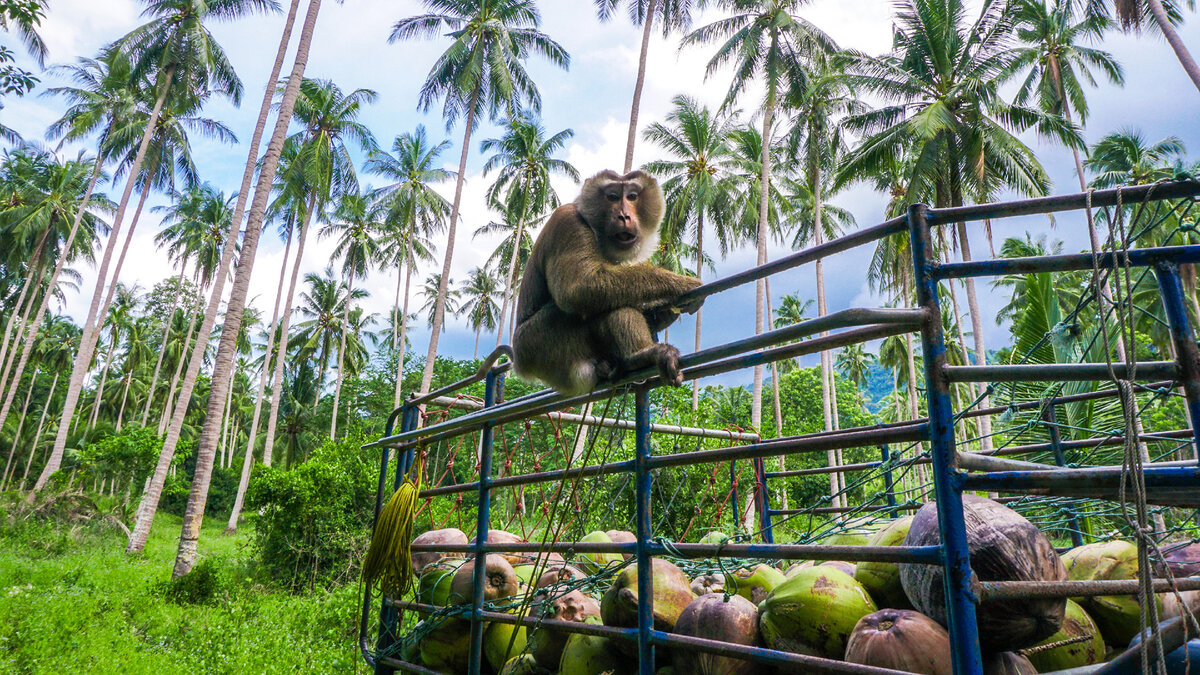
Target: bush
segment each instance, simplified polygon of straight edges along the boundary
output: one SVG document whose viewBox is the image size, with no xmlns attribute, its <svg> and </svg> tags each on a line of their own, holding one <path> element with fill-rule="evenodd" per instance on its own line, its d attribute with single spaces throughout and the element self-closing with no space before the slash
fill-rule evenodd
<svg viewBox="0 0 1200 675">
<path fill-rule="evenodd" d="M 238 482 L 240 478 L 240 467 L 214 468 L 211 475 L 209 491 L 205 506 L 205 516 L 223 518 L 230 514 L 235 499 Z M 159 510 L 182 517 L 184 513 L 191 488 L 190 481 L 180 473 L 175 476 L 169 476 L 164 485 L 160 500 Z"/>
<path fill-rule="evenodd" d="M 191 572 L 165 583 L 165 598 L 179 604 L 212 604 L 227 597 L 228 582 L 212 559 L 203 559 L 192 568 Z"/>
<path fill-rule="evenodd" d="M 304 463 L 287 471 L 272 467 L 261 467 L 251 484 L 247 497 L 249 508 L 259 510 L 255 541 L 260 567 L 271 579 L 293 589 L 329 586 L 350 581 L 356 577 L 369 540 L 369 531 L 373 513 L 379 453 L 361 449 L 365 439 L 356 435 L 336 441 L 328 441 Z"/>
</svg>

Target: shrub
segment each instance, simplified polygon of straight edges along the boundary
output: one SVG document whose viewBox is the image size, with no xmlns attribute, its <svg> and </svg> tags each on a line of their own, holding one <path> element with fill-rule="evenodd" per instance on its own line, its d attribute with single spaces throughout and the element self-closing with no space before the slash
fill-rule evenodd
<svg viewBox="0 0 1200 675">
<path fill-rule="evenodd" d="M 179 604 L 212 604 L 228 596 L 228 581 L 212 559 L 202 559 L 189 573 L 165 583 L 165 598 Z"/>
</svg>

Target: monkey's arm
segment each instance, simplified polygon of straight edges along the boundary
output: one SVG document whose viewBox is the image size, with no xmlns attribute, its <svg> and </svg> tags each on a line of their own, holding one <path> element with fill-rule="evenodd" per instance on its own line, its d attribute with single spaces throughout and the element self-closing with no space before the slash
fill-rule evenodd
<svg viewBox="0 0 1200 675">
<path fill-rule="evenodd" d="M 644 308 L 668 303 L 681 294 L 699 285 L 694 278 L 676 274 L 647 263 L 628 265 L 611 264 L 603 260 L 593 245 L 586 244 L 571 251 L 562 251 L 560 255 L 547 257 L 546 276 L 550 293 L 557 305 L 566 313 L 589 316 L 624 307 Z"/>
</svg>

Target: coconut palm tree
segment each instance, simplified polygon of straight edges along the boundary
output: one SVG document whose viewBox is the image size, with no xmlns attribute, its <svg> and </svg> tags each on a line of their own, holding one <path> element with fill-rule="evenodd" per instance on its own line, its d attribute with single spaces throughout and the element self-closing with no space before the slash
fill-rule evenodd
<svg viewBox="0 0 1200 675">
<path fill-rule="evenodd" d="M 384 208 L 377 202 L 358 192 L 348 192 L 341 196 L 333 213 L 333 221 L 322 228 L 319 234 L 323 237 L 338 235 L 338 241 L 333 255 L 342 259 L 342 271 L 346 279 L 348 293 L 353 294 L 355 277 L 364 277 L 373 265 L 379 263 L 381 251 L 378 236 L 383 226 Z M 349 322 L 350 302 L 346 302 L 343 309 L 342 326 L 338 355 L 338 373 L 335 385 L 333 410 L 330 427 L 330 439 L 335 437 L 341 390 L 345 375 L 346 345 Z"/>
<path fill-rule="evenodd" d="M 771 146 L 774 136 L 774 123 L 781 97 L 788 92 L 801 90 L 808 78 L 804 66 L 814 57 L 831 52 L 836 48 L 833 41 L 815 26 L 796 13 L 807 0 L 723 0 L 718 4 L 735 13 L 694 31 L 683 38 L 683 46 L 721 42 L 706 68 L 706 78 L 727 65 L 732 65 L 734 76 L 723 105 L 726 109 L 746 93 L 752 82 L 761 79 L 766 91 L 762 109 L 762 120 L 759 184 L 767 187 L 758 191 L 758 220 L 755 235 L 758 265 L 766 264 L 770 219 L 769 195 L 772 189 Z M 755 366 L 753 381 L 752 426 L 757 429 L 761 424 L 762 390 L 763 374 L 761 366 Z M 760 279 L 756 284 L 755 334 L 760 334 L 765 328 L 765 283 Z"/>
<path fill-rule="evenodd" d="M 499 318 L 499 307 L 495 301 L 495 297 L 500 291 L 500 284 L 493 271 L 483 267 L 476 267 L 470 271 L 459 292 L 463 299 L 458 315 L 467 317 L 469 325 L 475 330 L 476 336 L 473 359 L 478 358 L 478 344 L 482 329 L 492 330 L 497 327 Z"/>
<path fill-rule="evenodd" d="M 460 314 L 459 303 L 461 294 L 460 290 L 453 288 L 453 280 L 447 282 L 449 290 L 443 295 L 440 290 L 444 287 L 439 273 L 431 273 L 427 278 L 420 292 L 423 302 L 419 311 L 425 314 L 427 319 L 427 326 L 433 329 L 435 317 L 440 298 L 443 308 L 454 316 Z M 447 328 L 443 323 L 442 330 Z"/>
<path fill-rule="evenodd" d="M 654 123 L 645 130 L 644 137 L 664 149 L 672 158 L 652 161 L 644 165 L 646 170 L 662 179 L 668 206 L 662 226 L 662 239 L 670 241 L 680 239 L 690 229 L 696 259 L 695 276 L 701 278 L 704 259 L 704 231 L 707 223 L 713 228 L 722 259 L 728 254 L 736 238 L 732 230 L 734 219 L 731 155 L 728 138 L 735 127 L 730 115 L 714 113 L 691 97 L 679 95 L 672 100 L 673 107 L 663 123 Z M 695 312 L 696 321 L 694 350 L 701 349 L 702 308 Z M 699 378 L 693 381 L 692 409 L 697 411 L 699 402 Z"/>
<path fill-rule="evenodd" d="M 317 397 L 324 389 L 330 359 L 346 328 L 343 317 L 347 315 L 344 306 L 369 296 L 363 289 L 351 290 L 338 279 L 331 265 L 320 275 L 312 273 L 305 274 L 307 290 L 301 293 L 297 313 L 306 319 L 296 324 L 296 338 L 300 344 L 299 358 L 306 361 L 316 357 Z"/>
<path fill-rule="evenodd" d="M 663 38 L 667 39 L 672 32 L 685 30 L 691 26 L 693 6 L 699 4 L 689 0 L 599 0 L 594 0 L 599 18 L 603 23 L 610 20 L 616 12 L 619 5 L 625 4 L 631 20 L 634 24 L 642 27 L 642 33 L 638 69 L 634 87 L 623 172 L 627 173 L 631 171 L 633 164 L 633 156 L 637 133 L 640 104 L 644 84 L 650 37 L 655 19 L 661 24 Z"/>
<path fill-rule="evenodd" d="M 1111 0 L 1122 28 L 1127 31 L 1138 32 L 1149 18 L 1166 40 L 1192 82 L 1200 91 L 1200 67 L 1174 28 L 1182 22 L 1182 14 L 1179 0 Z M 1089 0 L 1089 5 L 1105 7 L 1109 4 L 1106 0 Z M 1194 8 L 1194 0 L 1183 0 L 1188 8 Z"/>
<path fill-rule="evenodd" d="M 520 205 L 503 202 L 492 206 L 500 211 L 500 220 L 491 221 L 475 230 L 473 237 L 498 235 L 501 240 L 485 262 L 486 266 L 498 269 L 508 267 L 508 275 L 504 283 L 503 298 L 500 308 L 500 319 L 497 323 L 497 347 L 503 342 L 506 336 L 510 342 L 515 328 L 515 307 L 508 311 L 519 288 L 525 266 L 532 251 L 534 239 L 531 233 L 538 223 L 545 218 L 544 214 L 526 215 Z"/>
<path fill-rule="evenodd" d="M 870 365 L 876 361 L 876 355 L 865 351 L 863 344 L 854 344 L 843 348 L 836 358 L 836 365 L 839 371 L 860 388 L 865 388 L 869 373 Z"/>
<path fill-rule="evenodd" d="M 1090 157 L 1083 165 L 1095 175 L 1090 184 L 1096 188 L 1106 188 L 1124 185 L 1147 184 L 1175 176 L 1175 171 L 1170 164 L 1172 160 L 1182 157 L 1186 152 L 1185 144 L 1178 137 L 1170 136 L 1149 144 L 1140 130 L 1127 128 L 1104 136 L 1092 146 Z"/>
<path fill-rule="evenodd" d="M 436 62 L 423 84 L 419 98 L 419 107 L 426 112 L 440 99 L 448 128 L 465 115 L 464 135 L 449 223 L 439 288 L 434 303 L 432 332 L 420 389 L 428 392 L 432 380 L 440 334 L 443 329 L 455 237 L 471 136 L 484 114 L 491 120 L 502 114 L 511 114 L 525 104 L 535 111 L 540 111 L 540 95 L 523 62 L 530 55 L 536 52 L 564 70 L 569 64 L 569 56 L 562 46 L 538 30 L 540 15 L 532 0 L 422 0 L 429 13 L 403 19 L 394 25 L 389 42 L 441 35 L 448 30 L 453 40 L 450 47 Z"/>
</svg>

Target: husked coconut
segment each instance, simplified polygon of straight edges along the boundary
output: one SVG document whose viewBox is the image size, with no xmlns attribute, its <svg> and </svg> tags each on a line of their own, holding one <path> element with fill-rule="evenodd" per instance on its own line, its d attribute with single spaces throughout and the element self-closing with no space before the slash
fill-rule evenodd
<svg viewBox="0 0 1200 675">
<path fill-rule="evenodd" d="M 543 608 L 540 618 L 576 622 L 584 622 L 589 618 L 598 618 L 600 614 L 600 605 L 595 599 L 579 591 L 575 590 L 554 598 L 543 592 L 534 597 L 534 606 Z M 537 625 L 529 634 L 528 642 L 531 652 L 540 664 L 558 663 L 570 633 L 554 629 L 544 625 Z"/>
<path fill-rule="evenodd" d="M 487 544 L 502 544 L 525 543 L 525 539 L 515 534 L 502 530 L 492 529 L 488 530 L 487 539 Z M 508 561 L 510 565 L 518 565 L 528 561 L 525 559 L 529 554 L 522 553 L 503 553 L 497 555 L 502 555 Z M 475 543 L 477 537 L 472 537 L 469 542 L 471 545 Z"/>
<path fill-rule="evenodd" d="M 691 590 L 695 595 L 700 596 L 712 593 L 724 593 L 725 587 L 725 576 L 717 574 L 700 575 L 693 579 L 690 585 Z"/>
<path fill-rule="evenodd" d="M 653 558 L 651 562 L 653 623 L 654 629 L 672 631 L 679 616 L 695 597 L 690 588 L 688 578 L 678 567 L 666 560 Z M 606 592 L 601 602 L 601 615 L 604 625 L 618 627 L 636 627 L 638 615 L 638 567 L 633 565 L 623 569 Z M 628 651 L 636 651 L 636 644 L 619 641 L 618 648 Z"/>
<path fill-rule="evenodd" d="M 485 559 L 484 602 L 492 602 L 504 598 L 516 596 L 520 591 L 520 583 L 511 565 L 503 556 L 496 554 L 488 554 Z M 475 560 L 467 560 L 455 573 L 451 582 L 448 605 L 471 603 L 473 599 L 473 578 L 475 566 Z"/>
<path fill-rule="evenodd" d="M 461 530 L 455 528 L 440 529 L 428 531 L 419 535 L 413 539 L 412 545 L 434 545 L 438 546 L 451 545 L 461 545 L 469 543 L 466 536 Z M 423 572 L 425 568 L 443 558 L 462 558 L 465 554 L 461 552 L 418 552 L 414 551 L 411 556 L 414 574 L 419 575 Z"/>
<path fill-rule="evenodd" d="M 953 669 L 949 635 L 940 624 L 915 611 L 899 609 L 884 609 L 863 617 L 856 625 L 847 642 L 845 660 L 850 663 L 900 670 L 921 675 L 952 675 Z"/>
</svg>

